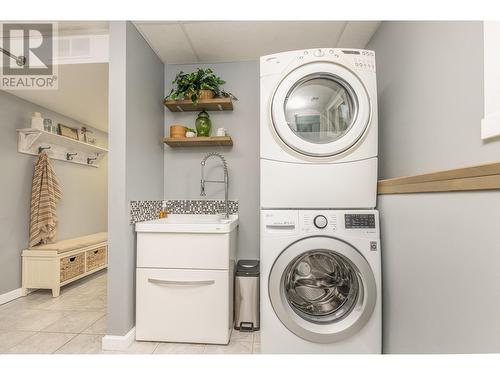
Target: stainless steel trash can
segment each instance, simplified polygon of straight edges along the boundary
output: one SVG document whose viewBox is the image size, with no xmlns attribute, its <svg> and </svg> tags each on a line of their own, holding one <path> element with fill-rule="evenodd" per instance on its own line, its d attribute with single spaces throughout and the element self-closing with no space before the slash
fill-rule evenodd
<svg viewBox="0 0 500 375">
<path fill-rule="evenodd" d="M 242 331 L 254 331 L 259 330 L 260 322 L 259 278 L 260 274 L 258 260 L 239 260 L 237 266 L 235 280 L 235 329 Z"/>
</svg>

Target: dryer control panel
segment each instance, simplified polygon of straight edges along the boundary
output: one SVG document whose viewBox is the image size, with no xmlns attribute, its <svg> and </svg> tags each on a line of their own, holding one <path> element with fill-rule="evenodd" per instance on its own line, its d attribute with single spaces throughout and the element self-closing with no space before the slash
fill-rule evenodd
<svg viewBox="0 0 500 375">
<path fill-rule="evenodd" d="M 346 48 L 317 48 L 284 52 L 260 57 L 260 73 L 261 77 L 267 75 L 281 73 L 287 66 L 299 64 L 301 65 L 306 63 L 320 61 L 329 61 L 343 65 L 347 65 L 359 71 L 376 72 L 375 52 L 370 50 Z"/>
<path fill-rule="evenodd" d="M 341 50 L 346 55 L 351 56 L 353 62 L 356 69 L 374 72 L 376 71 L 375 59 L 375 55 L 374 51 L 364 50 L 355 50 L 349 49 L 351 50 Z"/>
</svg>

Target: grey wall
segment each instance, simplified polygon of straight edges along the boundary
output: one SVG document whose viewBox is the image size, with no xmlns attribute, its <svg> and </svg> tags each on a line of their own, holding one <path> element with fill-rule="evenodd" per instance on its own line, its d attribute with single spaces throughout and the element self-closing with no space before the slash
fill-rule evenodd
<svg viewBox="0 0 500 375">
<path fill-rule="evenodd" d="M 239 199 L 240 212 L 239 245 L 238 258 L 259 259 L 259 93 L 259 62 L 222 63 L 205 65 L 167 65 L 165 71 L 166 96 L 172 87 L 171 82 L 178 71 L 190 72 L 199 67 L 210 67 L 227 82 L 224 88 L 237 96 L 239 100 L 235 102 L 233 111 L 209 112 L 212 123 L 212 136 L 218 127 L 224 127 L 232 137 L 234 144 L 233 148 L 221 147 L 210 147 L 186 149 L 165 147 L 165 181 L 164 186 L 166 199 L 200 199 L 200 161 L 207 152 L 220 151 L 228 161 L 230 181 L 229 199 Z M 198 112 L 182 113 L 174 113 L 165 110 L 165 134 L 169 135 L 169 126 L 175 122 L 193 128 Z M 207 162 L 207 178 L 215 179 L 222 178 L 222 171 L 216 158 Z M 220 199 L 224 197 L 223 185 L 206 184 L 207 199 Z"/>
<path fill-rule="evenodd" d="M 134 227 L 129 223 L 129 200 L 148 199 L 158 200 L 163 198 L 163 111 L 162 100 L 164 89 L 164 66 L 131 22 L 110 22 L 110 55 L 109 112 L 110 152 L 109 163 L 110 167 L 109 182 L 109 265 L 108 288 L 108 321 L 107 332 L 111 335 L 125 335 L 135 324 L 135 263 L 136 259 Z"/>
<path fill-rule="evenodd" d="M 473 192 L 397 195 L 380 196 L 379 209 L 381 213 L 384 300 L 383 309 L 383 345 L 385 353 L 465 353 L 500 352 L 500 273 L 497 268 L 500 263 L 499 245 L 500 241 L 500 191 L 488 192 Z"/>
<path fill-rule="evenodd" d="M 497 208 L 500 203 L 500 192 L 469 192 L 392 195 L 379 196 L 378 206 L 381 216 L 383 271 L 383 347 L 385 353 L 468 353 L 500 351 L 499 322 L 500 306 L 498 302 L 500 275 L 497 270 L 500 254 L 498 250 L 500 213 Z M 497 161 L 500 154 L 500 141 L 483 143 L 480 139 L 480 124 L 483 114 L 483 55 L 482 24 L 478 22 L 383 22 L 367 47 L 376 51 L 379 98 L 380 140 L 379 154 L 380 178 L 388 178 Z"/>
<path fill-rule="evenodd" d="M 497 160 L 500 149 L 500 142 L 483 142 L 480 137 L 480 122 L 483 116 L 483 30 L 481 22 L 383 22 L 367 47 L 376 51 L 379 103 L 380 144 L 379 177 L 388 178 L 472 165 Z"/>
<path fill-rule="evenodd" d="M 0 295 L 21 287 L 21 250 L 28 247 L 29 229 L 29 219 L 32 179 L 36 157 L 29 155 L 18 153 L 16 129 L 30 127 L 32 112 L 37 111 L 54 121 L 77 127 L 83 125 L 71 119 L 2 91 L 0 91 L 0 165 L 2 172 L 0 187 Z M 63 197 L 58 206 L 58 239 L 64 239 L 107 230 L 107 158 L 104 158 L 98 169 L 56 160 L 52 162 L 63 192 Z M 107 142 L 105 134 L 94 129 L 96 137 L 103 142 Z"/>
</svg>

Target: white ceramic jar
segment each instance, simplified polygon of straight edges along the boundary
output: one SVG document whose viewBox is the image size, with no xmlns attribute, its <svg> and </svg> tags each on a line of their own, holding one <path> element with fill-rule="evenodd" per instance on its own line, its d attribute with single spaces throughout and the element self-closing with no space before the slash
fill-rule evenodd
<svg viewBox="0 0 500 375">
<path fill-rule="evenodd" d="M 31 121 L 31 128 L 44 131 L 44 120 L 40 112 L 33 112 L 33 113 Z"/>
</svg>

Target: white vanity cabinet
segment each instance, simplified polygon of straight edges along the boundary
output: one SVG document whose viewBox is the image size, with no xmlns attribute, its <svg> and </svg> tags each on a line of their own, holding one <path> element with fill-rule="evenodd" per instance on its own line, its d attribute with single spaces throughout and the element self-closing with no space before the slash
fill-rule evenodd
<svg viewBox="0 0 500 375">
<path fill-rule="evenodd" d="M 228 344 L 233 322 L 233 287 L 237 234 L 237 216 L 233 216 L 233 222 L 220 222 L 217 215 L 171 215 L 167 218 L 136 224 L 137 240 L 136 311 L 136 340 L 197 343 Z M 207 220 L 211 218 L 215 222 L 207 226 Z M 179 220 L 189 221 L 179 225 Z"/>
</svg>

